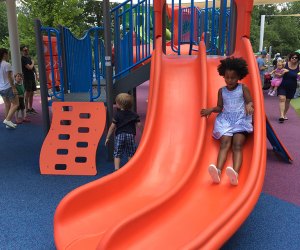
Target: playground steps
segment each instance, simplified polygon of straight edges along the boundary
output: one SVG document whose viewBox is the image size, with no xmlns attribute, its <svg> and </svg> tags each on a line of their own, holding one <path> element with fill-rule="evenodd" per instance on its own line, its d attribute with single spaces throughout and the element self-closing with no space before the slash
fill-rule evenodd
<svg viewBox="0 0 300 250">
<path fill-rule="evenodd" d="M 143 65 L 142 65 L 138 68 L 133 70 L 127 75 L 117 80 L 114 84 L 114 97 L 121 93 L 127 92 L 137 87 L 146 81 L 150 79 L 150 68 L 151 64 L 152 63 L 148 62 Z"/>
<path fill-rule="evenodd" d="M 89 92 L 80 92 L 76 93 L 68 93 L 64 94 L 64 101 L 71 102 L 90 102 L 90 96 Z M 96 99 L 94 99 L 94 102 L 106 102 L 106 91 L 105 87 L 101 87 L 101 92 L 100 96 Z M 95 87 L 93 90 L 93 96 L 96 96 L 97 94 L 97 90 Z M 61 100 L 54 97 L 53 96 L 52 101 L 61 101 Z"/>
<path fill-rule="evenodd" d="M 103 103 L 97 102 L 54 102 L 52 107 L 53 111 L 53 115 L 51 127 L 43 143 L 40 154 L 40 170 L 41 174 L 66 175 L 97 175 L 96 162 L 96 153 L 99 142 L 105 127 L 106 117 L 106 110 Z"/>
</svg>

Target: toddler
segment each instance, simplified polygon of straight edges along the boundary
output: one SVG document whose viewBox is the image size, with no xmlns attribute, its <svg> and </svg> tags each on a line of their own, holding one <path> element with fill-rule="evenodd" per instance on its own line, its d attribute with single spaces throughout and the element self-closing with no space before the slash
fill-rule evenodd
<svg viewBox="0 0 300 250">
<path fill-rule="evenodd" d="M 111 124 L 106 138 L 105 145 L 107 146 L 110 138 L 113 133 L 115 133 L 115 137 L 114 160 L 115 170 L 119 170 L 121 161 L 121 156 L 123 155 L 127 156 L 128 160 L 133 156 L 136 150 L 135 138 L 136 132 L 136 126 L 142 130 L 142 126 L 140 120 L 139 115 L 132 111 L 131 110 L 133 103 L 132 96 L 126 93 L 122 93 L 117 95 L 116 100 L 117 111 L 114 116 Z"/>
<path fill-rule="evenodd" d="M 274 74 L 274 76 L 272 80 L 271 81 L 271 85 L 270 89 L 268 93 L 268 95 L 273 96 L 275 96 L 277 89 L 280 85 L 282 81 L 282 78 L 285 73 L 289 71 L 288 69 L 284 68 L 284 65 L 282 61 L 278 60 L 277 63 L 277 68 L 271 72 L 270 73 L 271 75 Z"/>
<path fill-rule="evenodd" d="M 16 112 L 15 111 L 15 116 L 16 124 L 20 124 L 23 122 L 30 122 L 30 121 L 26 116 L 25 110 L 24 95 L 25 91 L 22 81 L 23 78 L 21 73 L 17 73 L 14 77 L 15 81 L 15 86 L 17 90 L 18 93 L 19 105 Z"/>
</svg>

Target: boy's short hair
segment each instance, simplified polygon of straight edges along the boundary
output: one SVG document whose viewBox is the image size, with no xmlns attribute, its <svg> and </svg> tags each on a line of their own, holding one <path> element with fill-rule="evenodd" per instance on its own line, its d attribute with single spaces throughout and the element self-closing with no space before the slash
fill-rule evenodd
<svg viewBox="0 0 300 250">
<path fill-rule="evenodd" d="M 22 52 L 24 48 L 29 48 L 25 45 L 21 45 L 23 46 L 20 46 L 20 51 Z"/>
<path fill-rule="evenodd" d="M 122 93 L 118 94 L 116 98 L 116 102 L 121 108 L 125 110 L 129 110 L 131 109 L 133 104 L 133 100 L 132 96 L 127 93 Z"/>
<path fill-rule="evenodd" d="M 14 77 L 15 79 L 18 75 L 22 77 L 23 79 L 23 74 L 21 73 L 16 73 L 15 75 L 14 73 Z"/>
</svg>

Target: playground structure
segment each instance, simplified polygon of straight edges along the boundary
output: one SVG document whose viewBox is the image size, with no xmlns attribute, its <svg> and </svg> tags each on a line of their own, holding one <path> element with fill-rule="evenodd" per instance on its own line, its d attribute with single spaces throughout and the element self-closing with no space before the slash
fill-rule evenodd
<svg viewBox="0 0 300 250">
<path fill-rule="evenodd" d="M 105 126 L 105 121 L 106 111 L 103 103 L 99 102 L 87 102 L 83 106 L 81 102 L 53 102 L 53 117 L 50 130 L 42 146 L 40 157 L 40 168 L 41 174 L 53 174 L 76 175 L 96 175 L 96 151 Z"/>
<path fill-rule="evenodd" d="M 150 89 L 148 110 L 144 132 L 138 150 L 126 167 L 111 175 L 78 188 L 65 197 L 57 208 L 54 221 L 54 230 L 55 242 L 58 249 L 121 249 L 131 248 L 142 249 L 156 248 L 171 249 L 180 247 L 191 248 L 218 248 L 232 235 L 248 216 L 257 201 L 263 182 L 266 158 L 266 149 L 265 140 L 260 139 L 266 137 L 264 108 L 256 63 L 249 40 L 250 18 L 252 2 L 237 0 L 230 7 L 225 5 L 218 13 L 226 17 L 218 27 L 227 27 L 223 38 L 216 39 L 216 32 L 207 30 L 213 22 L 206 21 L 206 26 L 202 27 L 204 34 L 211 34 L 203 37 L 191 35 L 195 30 L 193 10 L 189 12 L 191 19 L 189 26 L 191 31 L 178 36 L 177 50 L 170 55 L 165 54 L 167 44 L 164 37 L 164 20 L 166 7 L 165 2 L 156 0 L 154 4 L 155 21 L 153 45 L 156 47 L 151 55 Z M 229 55 L 245 58 L 249 66 L 250 74 L 244 79 L 253 96 L 255 106 L 254 125 L 254 133 L 250 136 L 244 152 L 244 162 L 239 178 L 239 187 L 232 187 L 224 181 L 219 185 L 213 185 L 207 173 L 207 166 L 217 158 L 218 144 L 211 136 L 214 116 L 208 120 L 199 117 L 199 110 L 203 107 L 216 105 L 217 90 L 224 84 L 222 78 L 216 74 L 219 60 L 225 57 L 223 52 Z M 120 35 L 135 51 L 130 69 L 117 71 L 114 77 L 116 83 L 118 77 L 125 73 L 130 77 L 138 65 L 150 59 L 145 49 L 148 45 L 143 42 L 148 40 L 142 37 L 146 34 L 140 24 L 138 30 Z M 214 12 L 210 7 L 204 15 L 215 20 Z M 123 12 L 127 13 L 134 8 L 140 8 L 135 5 L 130 8 L 124 7 Z M 116 49 L 121 47 L 115 44 L 115 63 L 119 56 Z M 179 14 L 176 21 L 179 27 L 183 24 Z M 67 170 L 65 165 L 59 163 L 62 168 L 55 171 Z M 130 41 L 136 33 L 134 45 Z M 226 164 L 231 165 L 230 155 Z M 64 117 L 60 116 L 60 121 L 67 121 Z M 73 106 L 65 101 L 64 106 Z M 229 33 L 228 27 L 234 27 Z M 99 39 L 95 39 L 96 48 Z M 184 30 L 178 27 L 177 31 Z M 107 107 L 111 104 L 106 102 Z"/>
<path fill-rule="evenodd" d="M 209 55 L 203 37 L 196 52 L 196 45 L 188 45 L 188 55 L 165 55 L 163 29 L 163 22 L 166 6 L 163 1 L 154 1 L 155 25 L 155 49 L 151 56 L 150 88 L 148 110 L 144 132 L 138 150 L 127 166 L 113 174 L 78 188 L 65 197 L 57 208 L 54 220 L 54 230 L 55 242 L 58 249 L 148 249 L 203 248 L 215 249 L 220 247 L 238 228 L 248 216 L 257 201 L 263 182 L 266 159 L 266 141 L 260 139 L 266 137 L 264 108 L 256 63 L 249 40 L 250 18 L 253 3 L 249 1 L 236 0 L 230 10 L 232 20 L 236 17 L 234 32 L 233 52 L 224 44 L 226 54 L 245 58 L 249 66 L 250 73 L 243 82 L 248 85 L 253 97 L 255 106 L 254 125 L 254 133 L 250 136 L 244 151 L 244 162 L 239 178 L 239 187 L 232 187 L 225 180 L 219 185 L 213 185 L 207 173 L 207 166 L 216 159 L 219 145 L 211 136 L 214 117 L 208 119 L 200 118 L 199 111 L 202 107 L 211 106 L 216 103 L 217 91 L 222 85 L 222 78 L 216 74 L 218 62 L 224 55 Z M 229 155 L 227 165 L 232 164 Z M 186 48 L 178 42 L 178 47 Z"/>
</svg>

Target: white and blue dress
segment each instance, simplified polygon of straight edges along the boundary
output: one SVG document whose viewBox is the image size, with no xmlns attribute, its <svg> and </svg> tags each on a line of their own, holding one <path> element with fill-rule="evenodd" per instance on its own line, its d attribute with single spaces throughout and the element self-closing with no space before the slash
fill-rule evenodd
<svg viewBox="0 0 300 250">
<path fill-rule="evenodd" d="M 221 88 L 222 93 L 223 103 L 223 111 L 217 115 L 214 126 L 213 137 L 217 139 L 221 138 L 223 135 L 228 136 L 232 136 L 236 133 L 241 133 L 245 132 L 249 133 L 253 132 L 252 115 L 246 115 L 245 107 L 245 103 L 242 84 L 238 84 L 238 86 L 233 90 L 229 90 L 225 87 Z"/>
</svg>

